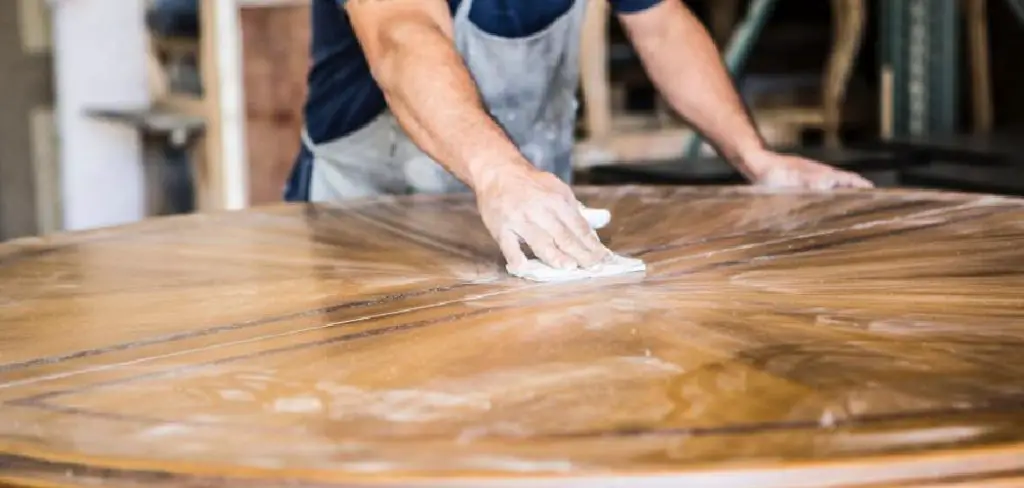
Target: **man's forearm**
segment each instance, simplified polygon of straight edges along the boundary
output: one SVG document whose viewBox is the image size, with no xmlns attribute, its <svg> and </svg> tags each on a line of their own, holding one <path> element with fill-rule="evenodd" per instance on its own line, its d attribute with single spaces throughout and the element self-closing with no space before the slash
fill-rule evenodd
<svg viewBox="0 0 1024 488">
<path fill-rule="evenodd" d="M 496 122 L 490 117 L 482 103 L 477 88 L 448 35 L 435 26 L 415 20 L 390 28 L 381 43 L 381 50 L 371 67 L 374 75 L 399 123 L 414 142 L 436 161 L 468 185 L 472 186 L 507 165 L 529 165 Z"/>
<path fill-rule="evenodd" d="M 745 108 L 723 63 L 719 52 L 707 31 L 697 18 L 678 0 L 663 0 L 660 4 L 640 13 L 623 15 L 623 23 L 653 82 L 671 106 L 685 118 L 716 147 L 721 155 L 749 176 L 752 170 L 749 166 L 749 155 L 764 150 L 764 143 Z"/>
</svg>

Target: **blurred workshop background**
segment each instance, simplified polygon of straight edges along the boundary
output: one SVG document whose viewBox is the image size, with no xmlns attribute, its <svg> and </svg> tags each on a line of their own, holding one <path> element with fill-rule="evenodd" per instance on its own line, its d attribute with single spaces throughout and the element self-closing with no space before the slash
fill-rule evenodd
<svg viewBox="0 0 1024 488">
<path fill-rule="evenodd" d="M 308 62 L 309 0 L 6 0 L 0 2 L 0 240 L 133 222 L 153 216 L 230 209 L 278 202 L 298 148 Z M 1024 70 L 1020 70 L 1024 41 L 1024 0 L 685 0 L 705 22 L 718 41 L 759 126 L 771 144 L 859 171 L 880 185 L 1024 195 Z M 589 184 L 728 184 L 742 181 L 658 98 L 625 37 L 603 1 L 591 1 L 585 30 L 578 154 L 579 182 Z"/>
</svg>

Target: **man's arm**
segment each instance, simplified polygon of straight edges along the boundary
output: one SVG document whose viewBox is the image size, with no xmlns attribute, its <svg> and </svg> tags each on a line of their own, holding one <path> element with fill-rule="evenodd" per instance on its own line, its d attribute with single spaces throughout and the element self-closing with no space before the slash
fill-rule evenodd
<svg viewBox="0 0 1024 488">
<path fill-rule="evenodd" d="M 446 0 L 345 0 L 345 9 L 373 76 L 398 122 L 418 147 L 474 190 L 482 220 L 512 268 L 522 267 L 527 260 L 519 245 L 523 240 L 543 262 L 558 268 L 589 267 L 603 260 L 610 254 L 590 228 L 571 189 L 552 174 L 536 170 L 486 111 L 475 83 L 455 47 L 450 9 Z"/>
<path fill-rule="evenodd" d="M 745 163 L 746 156 L 764 149 L 764 144 L 733 84 L 714 42 L 700 21 L 678 0 L 661 0 L 658 4 L 640 12 L 621 15 L 620 19 L 652 80 L 669 103 L 716 147 L 722 156 L 746 173 L 749 169 Z"/>
<path fill-rule="evenodd" d="M 489 172 L 500 171 L 502 167 L 511 165 L 530 166 L 482 105 L 477 88 L 454 47 L 452 19 L 447 2 L 443 0 L 347 0 L 345 8 L 372 72 L 398 122 L 417 146 L 470 187 L 475 187 Z"/>
<path fill-rule="evenodd" d="M 849 187 L 869 187 L 871 183 L 855 174 L 841 171 L 803 158 L 778 154 L 767 149 L 735 87 L 716 46 L 704 26 L 680 0 L 661 0 L 658 4 L 639 12 L 621 14 L 620 19 L 654 84 L 670 104 L 716 147 L 719 153 L 751 181 L 774 186 L 798 186 L 818 188 Z"/>
</svg>

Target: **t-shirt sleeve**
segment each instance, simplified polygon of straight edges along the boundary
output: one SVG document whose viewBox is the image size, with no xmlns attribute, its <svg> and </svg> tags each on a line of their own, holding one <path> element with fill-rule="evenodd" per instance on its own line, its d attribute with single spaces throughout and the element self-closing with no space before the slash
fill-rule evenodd
<svg viewBox="0 0 1024 488">
<path fill-rule="evenodd" d="M 608 0 L 613 10 L 618 13 L 634 13 L 642 11 L 652 7 L 665 0 Z"/>
</svg>

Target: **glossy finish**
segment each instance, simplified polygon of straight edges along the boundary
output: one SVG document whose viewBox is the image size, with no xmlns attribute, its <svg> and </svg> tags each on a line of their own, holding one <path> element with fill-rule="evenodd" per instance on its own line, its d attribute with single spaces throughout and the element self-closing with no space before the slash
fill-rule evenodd
<svg viewBox="0 0 1024 488">
<path fill-rule="evenodd" d="M 428 486 L 676 486 L 688 482 L 718 486 L 1016 486 L 1024 467 L 1024 201 L 998 197 L 906 192 L 803 194 L 746 189 L 609 188 L 580 190 L 588 206 L 613 209 L 613 222 L 600 234 L 615 251 L 645 259 L 648 274 L 569 284 L 540 284 L 509 279 L 468 198 L 433 197 L 355 202 L 339 207 L 280 206 L 242 212 L 156 220 L 129 227 L 0 245 L 0 483 L 44 485 L 175 486 L 341 486 L 389 484 Z"/>
</svg>

